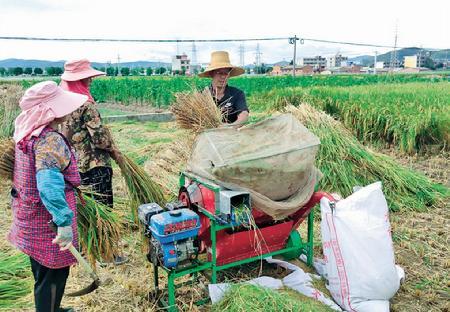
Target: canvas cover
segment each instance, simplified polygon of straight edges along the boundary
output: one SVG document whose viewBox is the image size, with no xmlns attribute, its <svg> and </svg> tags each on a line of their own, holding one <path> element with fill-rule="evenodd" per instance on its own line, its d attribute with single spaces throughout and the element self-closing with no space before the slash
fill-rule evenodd
<svg viewBox="0 0 450 312">
<path fill-rule="evenodd" d="M 319 173 L 314 166 L 315 159 L 320 143 L 319 139 L 307 129 L 292 114 L 282 114 L 263 121 L 236 129 L 231 127 L 227 127 L 207 130 L 197 136 L 190 159 L 187 164 L 187 171 L 210 180 L 229 189 L 246 191 L 250 192 L 253 207 L 266 213 L 276 219 L 282 219 L 301 208 L 311 198 Z"/>
</svg>

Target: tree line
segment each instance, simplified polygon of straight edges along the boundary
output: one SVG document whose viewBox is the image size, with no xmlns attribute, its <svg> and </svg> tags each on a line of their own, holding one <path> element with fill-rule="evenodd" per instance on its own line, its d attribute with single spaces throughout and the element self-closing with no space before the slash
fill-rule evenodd
<svg viewBox="0 0 450 312">
<path fill-rule="evenodd" d="M 149 68 L 138 67 L 134 68 L 124 67 L 112 67 L 104 68 L 106 67 L 95 68 L 105 72 L 107 76 L 119 76 L 119 72 L 121 76 L 143 76 L 160 75 L 175 74 L 184 75 L 186 72 L 172 72 L 171 68 L 161 67 L 154 68 L 148 67 Z M 7 68 L 3 67 L 0 67 L 0 76 L 20 76 L 24 75 L 31 76 L 40 76 L 44 75 L 49 76 L 60 76 L 64 71 L 64 67 L 55 67 L 50 67 L 43 68 L 39 67 L 24 67 L 11 67 Z"/>
</svg>

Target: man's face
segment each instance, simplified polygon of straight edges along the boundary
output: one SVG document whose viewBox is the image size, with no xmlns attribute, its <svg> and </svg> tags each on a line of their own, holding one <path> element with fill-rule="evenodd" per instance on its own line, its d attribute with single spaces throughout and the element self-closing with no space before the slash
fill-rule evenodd
<svg viewBox="0 0 450 312">
<path fill-rule="evenodd" d="M 213 71 L 211 76 L 212 78 L 212 85 L 217 88 L 223 88 L 226 86 L 229 76 L 231 69 L 229 68 L 221 68 L 223 69 L 218 69 Z"/>
</svg>

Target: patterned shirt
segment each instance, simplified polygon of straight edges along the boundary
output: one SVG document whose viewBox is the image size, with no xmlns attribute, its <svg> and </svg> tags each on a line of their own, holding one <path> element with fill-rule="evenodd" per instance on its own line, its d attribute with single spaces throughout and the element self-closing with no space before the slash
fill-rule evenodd
<svg viewBox="0 0 450 312">
<path fill-rule="evenodd" d="M 73 213 L 66 202 L 65 191 L 66 184 L 62 172 L 69 166 L 71 159 L 71 154 L 70 149 L 61 135 L 54 131 L 50 131 L 37 139 L 34 145 L 35 162 L 37 186 L 41 201 L 52 216 L 53 221 L 59 226 L 67 226 L 72 223 Z"/>
<path fill-rule="evenodd" d="M 91 169 L 102 166 L 111 167 L 111 160 L 110 153 L 112 144 L 109 132 L 106 128 L 102 126 L 101 117 L 95 103 L 87 102 L 71 114 L 66 122 L 61 126 L 61 131 L 75 149 L 78 159 L 77 159 L 79 171 L 84 173 Z"/>
<path fill-rule="evenodd" d="M 39 138 L 34 144 L 36 172 L 43 169 L 58 169 L 62 171 L 69 165 L 71 153 L 69 148 L 64 140 L 61 135 L 57 133 L 52 131 Z"/>
</svg>

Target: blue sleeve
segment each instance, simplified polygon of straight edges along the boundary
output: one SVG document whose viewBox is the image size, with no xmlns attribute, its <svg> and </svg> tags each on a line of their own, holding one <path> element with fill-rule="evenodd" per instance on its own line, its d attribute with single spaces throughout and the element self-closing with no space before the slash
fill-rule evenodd
<svg viewBox="0 0 450 312">
<path fill-rule="evenodd" d="M 54 168 L 52 169 L 43 169 L 38 171 L 36 175 L 37 182 L 37 186 L 41 200 L 46 208 L 53 217 L 53 222 L 58 226 L 69 226 L 72 222 L 73 213 L 67 203 L 65 195 L 65 182 L 62 174 L 58 169 Z"/>
</svg>

